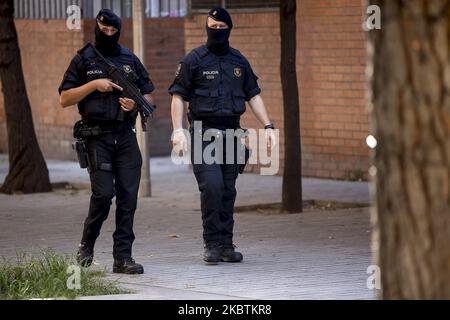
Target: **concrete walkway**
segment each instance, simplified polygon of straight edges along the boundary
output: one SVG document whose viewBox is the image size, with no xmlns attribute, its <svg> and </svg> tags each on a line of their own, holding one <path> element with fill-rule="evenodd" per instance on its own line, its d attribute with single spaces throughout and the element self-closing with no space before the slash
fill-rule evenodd
<svg viewBox="0 0 450 320">
<path fill-rule="evenodd" d="M 153 197 L 139 200 L 135 221 L 135 232 L 134 259 L 144 265 L 146 273 L 140 276 L 112 275 L 112 233 L 114 229 L 114 207 L 104 226 L 96 246 L 96 268 L 107 269 L 109 279 L 119 280 L 121 286 L 136 293 L 128 295 L 96 297 L 85 297 L 82 299 L 374 299 L 377 292 L 366 288 L 367 268 L 371 263 L 369 208 L 311 211 L 290 215 L 267 211 L 240 212 L 235 215 L 235 242 L 244 255 L 244 263 L 212 266 L 204 265 L 201 259 L 202 252 L 201 223 L 199 207 L 199 195 L 194 176 L 187 166 L 174 166 L 168 158 L 158 158 L 151 161 Z M 81 236 L 82 224 L 88 209 L 89 189 L 73 190 L 59 189 L 49 194 L 16 195 L 10 196 L 0 195 L 0 256 L 14 256 L 17 251 L 35 252 L 42 248 L 50 247 L 59 252 L 70 253 L 74 252 Z M 303 179 L 304 199 L 331 200 L 350 202 L 370 202 L 368 182 L 348 182 L 319 179 Z M 237 206 L 281 202 L 281 177 L 244 174 L 239 177 Z M 83 184 L 90 182 L 86 172 L 78 168 L 78 163 L 63 161 L 47 161 L 52 182 L 68 181 Z M 0 181 L 4 180 L 7 170 L 6 156 L 0 156 Z"/>
</svg>

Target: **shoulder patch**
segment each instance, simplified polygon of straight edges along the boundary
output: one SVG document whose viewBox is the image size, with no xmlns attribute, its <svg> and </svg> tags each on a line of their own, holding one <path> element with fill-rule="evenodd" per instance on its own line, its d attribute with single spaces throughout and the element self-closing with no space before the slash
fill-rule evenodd
<svg viewBox="0 0 450 320">
<path fill-rule="evenodd" d="M 180 64 L 182 63 L 179 63 L 177 69 L 175 73 L 175 77 L 177 77 L 179 74 L 181 70 L 182 65 Z"/>
</svg>

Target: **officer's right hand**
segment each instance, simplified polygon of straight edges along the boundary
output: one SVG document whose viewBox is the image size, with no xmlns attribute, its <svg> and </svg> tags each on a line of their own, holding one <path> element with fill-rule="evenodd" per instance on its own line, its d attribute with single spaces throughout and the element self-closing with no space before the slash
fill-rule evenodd
<svg viewBox="0 0 450 320">
<path fill-rule="evenodd" d="M 173 144 L 173 150 L 179 155 L 183 155 L 187 153 L 187 139 L 183 131 L 183 129 L 178 129 L 173 132 L 172 140 Z"/>
<path fill-rule="evenodd" d="M 101 92 L 111 92 L 115 89 L 122 91 L 123 91 L 123 88 L 116 84 L 111 81 L 111 79 L 95 79 L 97 80 L 92 80 L 94 81 L 96 90 L 100 91 Z"/>
</svg>

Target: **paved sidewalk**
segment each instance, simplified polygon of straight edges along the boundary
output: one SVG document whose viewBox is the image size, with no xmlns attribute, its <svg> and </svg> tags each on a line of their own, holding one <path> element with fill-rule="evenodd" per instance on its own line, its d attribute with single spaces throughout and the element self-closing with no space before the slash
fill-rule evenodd
<svg viewBox="0 0 450 320">
<path fill-rule="evenodd" d="M 145 266 L 146 274 L 139 276 L 116 275 L 108 272 L 108 278 L 119 280 L 122 286 L 135 292 L 131 295 L 92 297 L 96 299 L 374 299 L 377 292 L 366 288 L 366 269 L 371 263 L 369 208 L 363 208 L 328 211 L 309 211 L 293 215 L 272 213 L 248 212 L 236 213 L 235 241 L 244 255 L 244 263 L 209 266 L 202 264 L 201 221 L 199 207 L 199 195 L 194 176 L 187 166 L 174 166 L 167 157 L 151 160 L 153 197 L 139 200 L 135 221 L 136 240 L 134 247 L 134 258 Z M 57 190 L 53 193 L 28 195 L 0 196 L 0 255 L 13 256 L 17 250 L 36 251 L 40 248 L 50 247 L 60 252 L 73 253 L 81 235 L 82 225 L 88 207 L 89 189 L 77 190 Z M 368 184 L 364 182 L 348 182 L 319 179 L 303 179 L 304 199 L 315 199 L 360 202 L 370 202 Z M 251 174 L 239 176 L 237 205 L 244 205 L 279 202 L 281 197 L 281 178 Z M 96 247 L 96 267 L 111 270 L 112 233 L 114 229 L 114 207 L 104 226 Z M 88 184 L 88 175 L 73 162 L 49 161 L 48 165 L 52 182 L 68 181 Z M 5 156 L 0 156 L 0 182 L 8 170 Z"/>
</svg>

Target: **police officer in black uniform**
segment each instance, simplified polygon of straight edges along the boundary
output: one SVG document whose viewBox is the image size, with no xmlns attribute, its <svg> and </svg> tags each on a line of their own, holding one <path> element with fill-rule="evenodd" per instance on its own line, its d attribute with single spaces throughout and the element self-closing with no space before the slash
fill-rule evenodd
<svg viewBox="0 0 450 320">
<path fill-rule="evenodd" d="M 114 262 L 112 271 L 117 273 L 140 274 L 144 272 L 143 266 L 135 262 L 132 257 L 132 244 L 135 238 L 133 231 L 133 223 L 137 202 L 137 197 L 140 179 L 142 160 L 135 133 L 136 112 L 136 104 L 133 100 L 121 96 L 121 88 L 107 78 L 107 67 L 90 45 L 86 45 L 73 58 L 66 72 L 59 88 L 60 102 L 63 107 L 77 104 L 82 123 L 89 128 L 101 128 L 101 134 L 87 138 L 86 143 L 91 165 L 90 176 L 92 192 L 88 216 L 85 221 L 82 237 L 77 256 L 79 263 L 86 267 L 92 264 L 95 241 L 99 235 L 102 224 L 108 216 L 113 197 L 116 196 L 116 229 L 113 235 L 114 242 L 113 251 Z M 154 89 L 148 73 L 137 57 L 128 49 L 118 45 L 121 28 L 121 19 L 109 9 L 101 9 L 96 18 L 95 35 L 95 47 L 100 53 L 117 67 L 127 72 L 135 72 L 135 83 L 147 100 L 152 101 L 151 93 Z"/>
<path fill-rule="evenodd" d="M 260 95 L 261 90 L 258 85 L 256 76 L 246 58 L 237 50 L 229 46 L 229 36 L 233 26 L 231 17 L 227 11 L 220 7 L 214 7 L 208 14 L 206 23 L 207 43 L 193 50 L 183 58 L 177 69 L 175 79 L 168 92 L 172 95 L 172 120 L 174 129 L 173 138 L 174 150 L 187 152 L 187 142 L 182 126 L 184 107 L 183 100 L 189 102 L 188 117 L 191 127 L 192 134 L 194 121 L 201 121 L 203 130 L 213 129 L 218 131 L 219 135 L 227 129 L 240 129 L 240 117 L 245 111 L 247 101 L 258 120 L 265 126 L 267 139 L 269 148 L 275 144 L 274 126 L 269 121 L 265 107 Z M 236 195 L 235 182 L 238 176 L 239 164 L 235 162 L 231 163 L 219 163 L 207 164 L 202 160 L 201 164 L 193 162 L 193 169 L 201 195 L 201 205 L 203 225 L 203 238 L 205 246 L 204 261 L 210 264 L 215 264 L 220 261 L 229 262 L 240 262 L 243 258 L 242 254 L 236 251 L 233 242 L 233 229 L 234 225 L 233 212 Z M 202 142 L 203 150 L 209 142 Z M 226 148 L 224 148 L 224 160 L 226 157 Z M 233 143 L 237 144 L 235 138 Z"/>
</svg>

